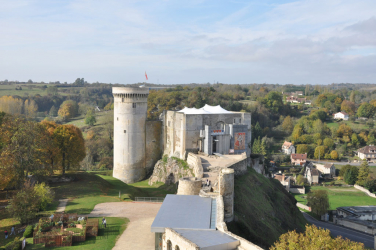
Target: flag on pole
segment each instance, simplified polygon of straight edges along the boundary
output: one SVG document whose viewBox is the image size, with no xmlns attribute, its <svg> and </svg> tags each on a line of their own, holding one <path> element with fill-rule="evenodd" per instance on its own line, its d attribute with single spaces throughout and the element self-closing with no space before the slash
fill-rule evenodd
<svg viewBox="0 0 376 250">
<path fill-rule="evenodd" d="M 147 81 L 148 79 L 148 77 L 146 71 L 145 72 L 145 77 Z"/>
</svg>

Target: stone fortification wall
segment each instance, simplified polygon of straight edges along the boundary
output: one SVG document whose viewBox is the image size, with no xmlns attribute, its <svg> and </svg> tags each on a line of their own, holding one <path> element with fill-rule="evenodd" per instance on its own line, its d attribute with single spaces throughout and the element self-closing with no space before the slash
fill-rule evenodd
<svg viewBox="0 0 376 250">
<path fill-rule="evenodd" d="M 300 188 L 295 187 L 291 187 L 290 185 L 289 191 L 292 193 L 305 194 L 305 188 L 304 186 Z"/>
<path fill-rule="evenodd" d="M 338 225 L 342 225 L 342 226 L 350 228 L 363 232 L 374 235 L 376 234 L 376 229 L 372 227 L 369 228 L 367 225 L 363 224 L 360 222 L 351 221 L 341 218 L 334 218 L 334 223 Z"/>
<path fill-rule="evenodd" d="M 158 160 L 162 158 L 163 148 L 162 126 L 162 121 L 146 121 L 146 167 L 146 173 L 147 175 L 151 173 L 152 172 L 154 167 Z"/>
<path fill-rule="evenodd" d="M 229 222 L 233 220 L 234 212 L 233 214 L 234 206 L 234 170 L 232 169 L 222 169 L 220 173 L 219 174 L 219 193 L 222 197 L 223 195 L 224 205 L 224 217 L 226 222 Z"/>
<path fill-rule="evenodd" d="M 149 179 L 149 185 L 152 185 L 157 182 L 162 182 L 169 185 L 169 184 L 176 183 L 178 182 L 180 178 L 189 177 L 195 177 L 194 170 L 194 169 L 190 167 L 186 167 L 189 165 L 184 166 L 175 159 L 169 157 L 165 163 L 163 160 L 159 160 L 156 164 L 154 168 L 153 172 L 150 178 Z"/>
<path fill-rule="evenodd" d="M 242 153 L 242 159 L 234 163 L 233 163 L 226 165 L 226 167 L 234 170 L 234 174 L 237 175 L 242 175 L 246 173 L 247 171 L 248 164 L 248 160 L 246 152 Z"/>
<path fill-rule="evenodd" d="M 194 173 L 195 177 L 200 178 L 204 177 L 203 176 L 203 169 L 201 159 L 198 155 L 192 153 L 188 153 L 187 160 L 188 165 L 193 168 Z"/>
<path fill-rule="evenodd" d="M 182 178 L 179 180 L 179 184 L 177 194 L 180 195 L 199 195 L 201 189 L 202 183 L 202 182 L 201 178 L 193 177 L 185 177 L 187 178 Z"/>
<path fill-rule="evenodd" d="M 365 193 L 369 196 L 375 198 L 376 198 L 376 195 L 372 193 L 368 190 L 358 185 L 354 185 L 354 189 L 355 188 Z"/>
<path fill-rule="evenodd" d="M 260 164 L 260 160 L 262 159 L 259 158 L 254 158 L 256 159 L 251 159 L 252 165 L 252 167 L 257 173 L 262 174 L 264 175 L 265 173 L 264 165 L 262 164 Z"/>
<path fill-rule="evenodd" d="M 165 231 L 165 236 L 163 239 L 162 249 L 165 250 L 167 250 L 167 245 L 169 240 L 171 243 L 172 248 L 170 249 L 177 249 L 174 247 L 178 246 L 181 250 L 197 250 L 201 249 L 194 243 L 184 237 L 178 233 L 174 230 L 170 228 L 166 228 Z"/>
<path fill-rule="evenodd" d="M 216 228 L 220 231 L 240 241 L 240 245 L 237 250 L 262 250 L 262 248 L 254 244 L 239 236 L 228 231 L 226 224 L 224 221 L 224 204 L 223 197 L 219 195 L 216 197 L 217 211 L 216 224 Z"/>
<path fill-rule="evenodd" d="M 297 207 L 310 211 L 311 211 L 311 207 L 305 205 L 298 202 L 296 203 Z"/>
</svg>

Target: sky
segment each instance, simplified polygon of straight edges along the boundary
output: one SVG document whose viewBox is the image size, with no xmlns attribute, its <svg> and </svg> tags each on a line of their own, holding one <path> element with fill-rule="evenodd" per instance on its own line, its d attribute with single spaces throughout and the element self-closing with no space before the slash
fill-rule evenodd
<svg viewBox="0 0 376 250">
<path fill-rule="evenodd" d="M 120 83 L 124 84 L 145 82 L 145 70 L 151 83 L 176 84 L 218 82 L 232 84 L 261 83 L 296 84 L 365 83 L 376 83 L 376 0 L 302 0 L 298 1 L 278 0 L 249 1 L 241 0 L 144 0 L 108 0 L 104 1 L 90 0 L 0 0 L 0 80 L 37 81 L 57 81 L 70 83 L 79 77 L 91 82 Z"/>
</svg>

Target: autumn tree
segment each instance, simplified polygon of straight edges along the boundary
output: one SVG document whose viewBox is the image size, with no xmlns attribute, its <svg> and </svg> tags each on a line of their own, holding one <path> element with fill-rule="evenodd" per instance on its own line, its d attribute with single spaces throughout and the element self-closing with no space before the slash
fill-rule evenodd
<svg viewBox="0 0 376 250">
<path fill-rule="evenodd" d="M 291 134 L 294 128 L 294 124 L 290 116 L 288 116 L 283 120 L 282 127 L 283 129 L 286 133 Z"/>
<path fill-rule="evenodd" d="M 306 232 L 298 233 L 294 230 L 281 235 L 278 241 L 274 243 L 270 250 L 296 250 L 301 249 L 314 250 L 318 249 L 337 250 L 364 250 L 365 248 L 363 243 L 355 242 L 351 241 L 348 239 L 344 239 L 340 236 L 332 238 L 329 229 L 318 228 L 314 225 L 306 225 Z"/>
<path fill-rule="evenodd" d="M 67 100 L 69 101 L 64 101 L 61 105 L 59 110 L 58 113 L 59 116 L 66 121 L 76 116 L 78 112 L 78 108 L 79 108 L 76 102 L 72 100 Z"/>
<path fill-rule="evenodd" d="M 31 173 L 37 176 L 50 174 L 52 170 L 47 163 L 48 156 L 45 149 L 49 146 L 50 139 L 47 134 L 45 129 L 38 123 L 26 120 L 18 117 L 6 116 L 0 128 L 1 140 L 2 147 L 0 153 L 0 176 L 6 176 L 5 181 L 0 181 L 0 189 L 9 186 L 17 186 L 24 182 L 24 179 Z"/>
<path fill-rule="evenodd" d="M 339 156 L 338 157 L 338 152 L 336 150 L 332 150 L 330 154 L 331 158 L 331 159 L 336 160 L 337 160 Z"/>
<path fill-rule="evenodd" d="M 65 174 L 65 171 L 79 166 L 80 161 L 84 159 L 86 154 L 85 151 L 85 145 L 83 137 L 80 129 L 73 125 L 58 125 L 54 131 L 54 136 L 56 140 L 60 150 L 61 158 L 61 169 L 63 174 Z"/>
<path fill-rule="evenodd" d="M 22 99 L 11 97 L 13 96 L 4 96 L 0 97 L 0 111 L 10 114 L 20 114 L 22 113 L 23 103 Z"/>
<path fill-rule="evenodd" d="M 313 212 L 320 216 L 325 214 L 329 208 L 329 201 L 328 194 L 326 190 L 314 190 L 307 194 L 307 205 L 311 207 L 312 211 Z"/>
<path fill-rule="evenodd" d="M 301 144 L 297 145 L 297 152 L 295 153 L 299 154 L 303 154 L 308 153 L 309 149 L 308 145 L 306 144 Z"/>
<path fill-rule="evenodd" d="M 325 155 L 326 151 L 326 147 L 324 146 L 319 146 L 315 148 L 314 157 L 317 159 L 322 159 Z"/>
<path fill-rule="evenodd" d="M 354 115 L 356 110 L 356 108 L 355 103 L 350 101 L 344 100 L 341 105 L 341 110 L 351 115 Z"/>
<path fill-rule="evenodd" d="M 38 106 L 35 102 L 35 101 L 31 99 L 27 99 L 26 101 L 25 99 L 24 106 L 24 114 L 28 117 L 35 117 L 36 115 L 37 109 L 38 111 Z"/>
</svg>

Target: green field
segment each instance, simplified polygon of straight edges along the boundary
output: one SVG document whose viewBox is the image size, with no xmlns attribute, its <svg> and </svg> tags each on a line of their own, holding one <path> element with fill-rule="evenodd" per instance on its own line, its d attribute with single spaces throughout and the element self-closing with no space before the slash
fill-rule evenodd
<svg viewBox="0 0 376 250">
<path fill-rule="evenodd" d="M 73 243 L 73 246 L 69 247 L 57 247 L 49 248 L 47 249 L 70 250 L 82 250 L 86 249 L 97 250 L 108 250 L 112 249 L 115 245 L 117 238 L 123 233 L 126 228 L 129 221 L 127 218 L 123 218 L 107 217 L 107 228 L 104 228 L 100 223 L 100 228 L 98 232 L 98 237 L 88 237 L 86 241 L 82 242 L 77 242 Z M 27 245 L 26 250 L 45 249 L 43 244 L 39 244 L 33 245 L 32 242 L 32 238 L 27 238 Z"/>
<path fill-rule="evenodd" d="M 337 122 L 334 121 L 327 123 L 327 125 L 330 128 L 334 127 L 335 128 L 339 128 L 340 124 L 344 123 L 345 124 L 351 127 L 353 130 L 370 129 L 370 127 L 368 125 L 360 123 L 355 121 L 356 122 L 348 121 L 343 121 Z"/>
<path fill-rule="evenodd" d="M 345 187 L 325 186 L 327 187 L 319 186 L 312 186 L 309 190 L 327 190 L 329 197 L 330 210 L 334 210 L 338 207 L 345 206 L 353 206 L 372 205 L 376 205 L 376 199 L 368 196 L 364 193 L 352 187 Z M 307 197 L 307 194 L 293 194 L 296 200 L 302 204 L 306 204 L 307 200 L 303 196 Z M 308 189 L 306 189 L 306 193 L 309 193 Z"/>
</svg>

